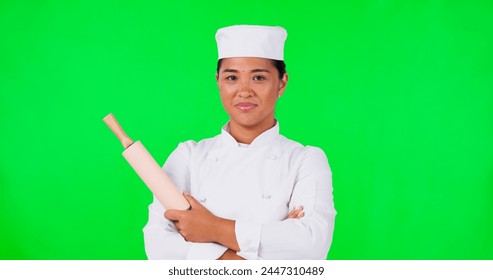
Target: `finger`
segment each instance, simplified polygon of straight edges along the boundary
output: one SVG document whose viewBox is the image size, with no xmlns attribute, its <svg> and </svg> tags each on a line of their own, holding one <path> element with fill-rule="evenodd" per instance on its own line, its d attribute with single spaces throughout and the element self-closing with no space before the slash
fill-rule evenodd
<svg viewBox="0 0 493 280">
<path fill-rule="evenodd" d="M 188 241 L 188 236 L 187 232 L 184 231 L 180 231 L 180 233 L 185 240 Z"/>
<path fill-rule="evenodd" d="M 289 215 L 285 218 L 288 219 L 293 219 L 297 217 L 295 216 L 291 214 L 292 215 Z"/>
<path fill-rule="evenodd" d="M 305 207 L 301 206 L 300 205 L 298 214 L 296 218 L 299 218 L 297 219 L 304 217 L 304 208 Z"/>
<path fill-rule="evenodd" d="M 164 217 L 169 220 L 173 221 L 177 221 L 181 217 L 182 211 L 180 210 L 175 210 L 169 209 L 171 210 L 166 210 L 164 214 Z"/>
<path fill-rule="evenodd" d="M 304 210 L 303 206 L 298 206 L 289 213 L 287 218 L 286 219 L 292 218 L 293 219 L 298 219 L 304 216 Z"/>
<path fill-rule="evenodd" d="M 300 211 L 298 207 L 295 208 L 290 212 L 286 218 L 286 219 L 295 218 L 298 216 L 299 212 Z"/>
<path fill-rule="evenodd" d="M 286 217 L 289 218 L 296 218 L 298 216 L 299 212 L 297 211 L 293 211 Z"/>
<path fill-rule="evenodd" d="M 180 232 L 182 229 L 181 222 L 180 224 L 177 220 L 177 222 L 174 222 L 174 224 L 178 231 Z"/>
<path fill-rule="evenodd" d="M 297 215 L 301 210 L 302 212 L 302 206 L 297 206 L 299 207 L 296 207 L 292 210 L 290 214 L 295 214 Z"/>
<path fill-rule="evenodd" d="M 186 198 L 190 205 L 192 209 L 199 208 L 203 207 L 194 197 L 186 193 L 183 193 L 184 197 Z"/>
<path fill-rule="evenodd" d="M 297 208 L 296 207 L 294 208 L 289 212 L 288 216 L 295 212 Z"/>
</svg>

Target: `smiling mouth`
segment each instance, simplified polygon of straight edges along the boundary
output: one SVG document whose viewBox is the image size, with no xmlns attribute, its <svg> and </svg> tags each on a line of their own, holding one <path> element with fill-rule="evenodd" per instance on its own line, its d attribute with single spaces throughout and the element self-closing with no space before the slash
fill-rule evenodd
<svg viewBox="0 0 493 280">
<path fill-rule="evenodd" d="M 243 103 L 240 103 L 234 106 L 236 107 L 242 111 L 246 112 L 251 110 L 255 108 L 258 105 L 251 103 L 245 102 L 241 102 Z"/>
</svg>

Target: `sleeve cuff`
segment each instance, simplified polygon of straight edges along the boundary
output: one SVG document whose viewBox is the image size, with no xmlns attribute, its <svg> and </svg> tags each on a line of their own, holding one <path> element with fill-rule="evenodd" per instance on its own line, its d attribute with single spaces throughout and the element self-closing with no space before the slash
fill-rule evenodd
<svg viewBox="0 0 493 280">
<path fill-rule="evenodd" d="M 259 259 L 258 252 L 262 227 L 263 224 L 240 221 L 236 221 L 235 226 L 235 231 L 236 237 L 240 250 L 237 254 L 241 257 L 250 260 L 254 260 Z"/>
<path fill-rule="evenodd" d="M 186 259 L 191 260 L 214 260 L 218 259 L 222 255 L 223 255 L 227 248 L 219 244 L 215 243 L 192 243 L 187 254 Z"/>
</svg>

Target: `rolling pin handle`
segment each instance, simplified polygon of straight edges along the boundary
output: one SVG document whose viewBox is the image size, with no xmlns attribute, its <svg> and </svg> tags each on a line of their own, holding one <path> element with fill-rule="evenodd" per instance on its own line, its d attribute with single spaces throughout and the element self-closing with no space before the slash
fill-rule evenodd
<svg viewBox="0 0 493 280">
<path fill-rule="evenodd" d="M 109 114 L 103 118 L 103 120 L 112 131 L 118 138 L 125 149 L 126 149 L 135 142 L 129 137 L 127 135 L 121 127 L 120 125 L 112 113 Z"/>
</svg>

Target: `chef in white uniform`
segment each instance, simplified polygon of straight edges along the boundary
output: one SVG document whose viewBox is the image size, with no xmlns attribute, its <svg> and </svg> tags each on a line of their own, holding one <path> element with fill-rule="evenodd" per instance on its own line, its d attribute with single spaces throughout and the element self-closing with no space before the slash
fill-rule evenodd
<svg viewBox="0 0 493 280">
<path fill-rule="evenodd" d="M 163 168 L 173 182 L 180 188 L 191 205 L 191 210 L 166 210 L 155 197 L 149 208 L 149 219 L 144 229 L 145 247 L 148 259 L 326 259 L 332 240 L 336 212 L 333 204 L 331 171 L 325 153 L 319 148 L 302 145 L 279 134 L 280 125 L 274 116 L 276 102 L 284 92 L 288 79 L 284 69 L 284 43 L 288 33 L 280 27 L 239 25 L 222 28 L 216 34 L 219 57 L 216 77 L 222 103 L 230 118 L 217 136 L 197 142 L 191 140 L 179 144 L 166 161 Z"/>
</svg>

